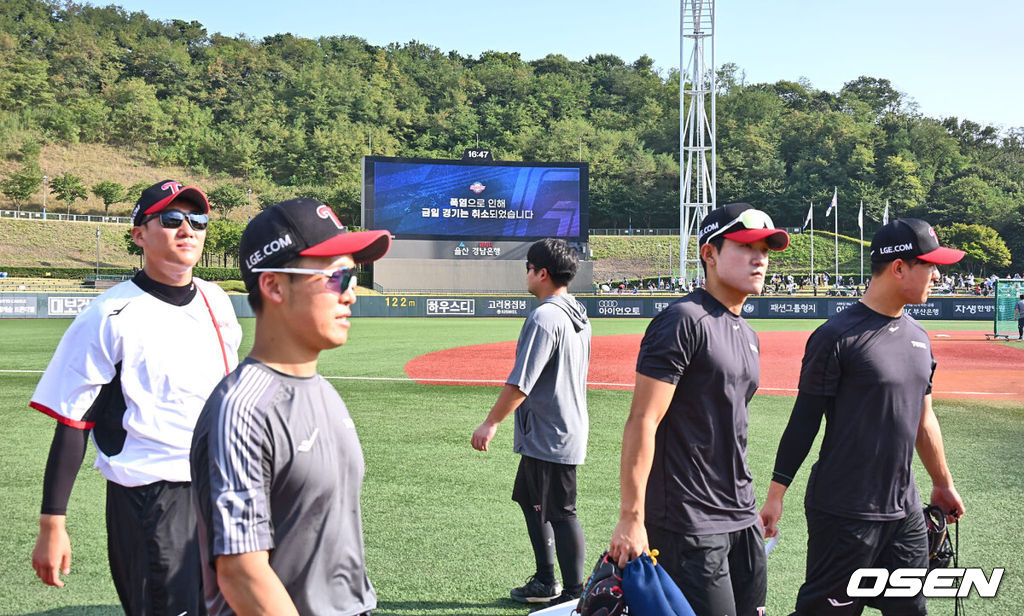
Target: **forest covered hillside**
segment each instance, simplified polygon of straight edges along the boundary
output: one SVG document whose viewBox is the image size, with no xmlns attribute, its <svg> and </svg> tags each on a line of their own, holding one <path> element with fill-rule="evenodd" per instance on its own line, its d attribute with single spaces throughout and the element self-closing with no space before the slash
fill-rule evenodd
<svg viewBox="0 0 1024 616">
<path fill-rule="evenodd" d="M 517 53 L 487 52 L 471 57 L 416 41 L 379 47 L 343 32 L 316 40 L 280 34 L 259 39 L 223 36 L 188 18 L 158 22 L 137 11 L 44 0 L 0 0 L 0 208 L 40 209 L 44 173 L 49 180 L 48 208 L 78 211 L 125 208 L 131 192 L 96 186 L 107 181 L 127 190 L 153 169 L 203 182 L 223 210 L 238 210 L 303 194 L 329 203 L 347 224 L 359 224 L 360 160 L 366 154 L 457 159 L 466 147 L 488 147 L 498 160 L 583 161 L 590 164 L 591 227 L 678 227 L 679 190 L 679 73 L 656 71 L 649 56 L 625 60 L 613 55 L 596 55 L 577 61 L 556 54 L 526 62 Z M 838 92 L 821 91 L 806 81 L 746 83 L 741 66 L 720 67 L 717 106 L 718 202 L 748 201 L 770 211 L 779 225 L 801 226 L 811 200 L 822 205 L 838 190 L 840 234 L 856 235 L 859 202 L 864 202 L 866 234 L 877 228 L 887 201 L 892 216 L 920 216 L 945 229 L 957 222 L 977 228 L 965 233 L 969 241 L 1001 241 L 987 268 L 1024 270 L 1024 127 L 998 129 L 961 118 L 929 118 L 918 113 L 910 93 L 899 92 L 882 76 L 852 76 Z M 65 152 L 93 152 L 80 160 Z"/>
</svg>

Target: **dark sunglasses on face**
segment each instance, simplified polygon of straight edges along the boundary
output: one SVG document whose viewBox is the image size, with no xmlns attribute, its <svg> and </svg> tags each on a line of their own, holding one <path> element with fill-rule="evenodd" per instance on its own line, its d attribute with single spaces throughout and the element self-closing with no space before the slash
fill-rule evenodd
<svg viewBox="0 0 1024 616">
<path fill-rule="evenodd" d="M 209 220 L 208 214 L 194 213 L 187 213 L 177 210 L 166 210 L 147 216 L 142 221 L 142 225 L 153 219 L 159 218 L 162 228 L 177 229 L 187 219 L 192 229 L 197 231 L 206 230 Z"/>
<path fill-rule="evenodd" d="M 252 272 L 273 272 L 293 274 L 322 275 L 326 276 L 325 285 L 327 290 L 340 295 L 353 288 L 357 285 L 356 268 L 343 267 L 333 270 L 324 270 L 301 268 L 253 268 Z"/>
</svg>

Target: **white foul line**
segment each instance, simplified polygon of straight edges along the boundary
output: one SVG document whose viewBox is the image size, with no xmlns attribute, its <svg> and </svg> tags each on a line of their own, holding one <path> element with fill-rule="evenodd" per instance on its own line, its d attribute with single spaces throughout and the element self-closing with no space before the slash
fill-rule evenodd
<svg viewBox="0 0 1024 616">
<path fill-rule="evenodd" d="M 332 380 L 403 382 L 450 383 L 473 383 L 497 385 L 505 385 L 505 380 L 495 379 L 441 378 L 380 377 L 358 376 L 324 376 L 325 379 Z M 969 395 L 983 396 L 1018 395 L 1018 392 L 984 392 L 962 391 L 938 391 L 932 393 L 939 395 Z M 623 387 L 631 390 L 635 387 L 633 383 L 588 382 L 587 385 L 593 387 Z M 42 374 L 43 370 L 0 369 L 0 373 L 25 374 Z M 785 392 L 796 393 L 798 389 L 786 388 L 759 387 L 757 391 L 772 392 Z"/>
</svg>

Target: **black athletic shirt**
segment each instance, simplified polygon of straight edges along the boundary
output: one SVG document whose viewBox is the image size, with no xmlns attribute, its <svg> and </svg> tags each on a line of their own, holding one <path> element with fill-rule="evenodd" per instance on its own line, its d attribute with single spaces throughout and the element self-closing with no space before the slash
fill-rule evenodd
<svg viewBox="0 0 1024 616">
<path fill-rule="evenodd" d="M 667 413 L 657 428 L 654 458 L 647 487 L 645 523 L 681 534 L 718 534 L 743 529 L 755 523 L 757 514 L 751 475 L 746 463 L 748 403 L 757 389 L 759 377 L 759 343 L 756 333 L 742 318 L 730 312 L 705 290 L 699 289 L 667 307 L 651 321 L 643 339 L 637 361 L 637 372 L 677 386 Z"/>
<path fill-rule="evenodd" d="M 813 332 L 807 343 L 799 385 L 800 393 L 835 398 L 834 410 L 826 413 L 826 428 L 818 460 L 811 471 L 805 498 L 805 506 L 839 516 L 880 521 L 900 519 L 921 506 L 911 466 L 925 395 L 931 393 L 931 382 L 936 364 L 925 329 L 906 313 L 897 318 L 882 315 L 858 302 L 832 318 Z"/>
</svg>

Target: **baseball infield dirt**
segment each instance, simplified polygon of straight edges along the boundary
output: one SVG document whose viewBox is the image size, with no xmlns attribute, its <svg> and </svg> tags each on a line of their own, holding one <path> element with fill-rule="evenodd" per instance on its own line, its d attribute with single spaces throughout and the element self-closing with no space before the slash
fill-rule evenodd
<svg viewBox="0 0 1024 616">
<path fill-rule="evenodd" d="M 981 332 L 949 331 L 929 333 L 938 366 L 934 380 L 933 393 L 936 398 L 953 398 L 1024 401 L 1024 373 L 1019 368 L 1024 357 L 1024 345 L 1014 346 L 985 341 Z M 510 372 L 514 359 L 515 341 L 452 348 L 417 357 L 406 364 L 405 371 L 409 377 L 423 384 L 446 385 L 476 385 L 501 384 Z M 761 345 L 761 373 L 759 393 L 770 395 L 795 395 L 804 347 L 810 332 L 763 332 L 759 334 Z M 590 388 L 630 390 L 633 386 L 636 358 L 642 336 L 638 335 L 594 336 L 588 383 Z"/>
</svg>

